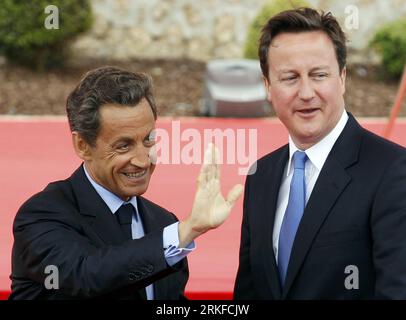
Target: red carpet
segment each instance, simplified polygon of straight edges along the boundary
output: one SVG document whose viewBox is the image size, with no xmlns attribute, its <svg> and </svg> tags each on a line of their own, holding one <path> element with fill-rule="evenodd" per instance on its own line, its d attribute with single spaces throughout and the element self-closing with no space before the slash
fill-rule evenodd
<svg viewBox="0 0 406 320">
<path fill-rule="evenodd" d="M 12 236 L 12 222 L 17 209 L 28 197 L 44 188 L 48 182 L 67 178 L 80 163 L 72 149 L 68 126 L 65 119 L 15 119 L 4 117 L 0 119 L 0 136 L 2 155 L 0 159 L 0 183 L 1 187 L 0 198 L 0 299 L 5 299 L 10 291 L 10 284 Z M 188 297 L 194 299 L 228 299 L 232 297 L 233 286 L 238 264 L 238 252 L 242 211 L 242 198 L 237 203 L 230 217 L 223 226 L 197 239 L 197 250 L 189 255 L 190 279 L 187 288 Z M 146 197 L 175 213 L 181 219 L 186 216 L 191 207 L 195 190 L 195 182 L 200 166 L 195 164 L 191 165 L 179 164 L 170 165 L 160 164 L 154 174 Z M 235 134 L 237 129 L 257 129 L 258 158 L 284 144 L 287 140 L 287 132 L 277 119 L 227 119 L 183 118 L 177 119 L 163 118 L 158 121 L 158 127 L 171 131 L 173 120 L 180 120 L 180 133 L 191 127 L 197 129 L 202 133 L 204 129 L 232 129 Z M 247 163 L 222 165 L 222 184 L 224 194 L 236 183 L 244 183 L 245 177 L 238 174 L 238 168 L 247 167 Z M 399 120 L 392 135 L 392 140 L 406 146 L 406 121 Z M 361 122 L 364 126 L 378 134 L 383 132 L 385 120 L 366 120 Z M 248 134 L 244 131 L 246 140 L 236 144 L 236 149 L 246 147 L 244 154 L 248 154 Z M 186 140 L 182 145 L 188 144 Z"/>
</svg>

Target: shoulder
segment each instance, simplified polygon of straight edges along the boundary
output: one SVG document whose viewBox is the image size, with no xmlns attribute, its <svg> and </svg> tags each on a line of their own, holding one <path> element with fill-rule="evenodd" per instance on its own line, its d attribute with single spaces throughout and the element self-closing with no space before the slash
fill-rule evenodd
<svg viewBox="0 0 406 320">
<path fill-rule="evenodd" d="M 17 213 L 14 222 L 14 228 L 21 227 L 40 221 L 44 221 L 55 220 L 64 221 L 70 224 L 74 222 L 73 212 L 78 211 L 73 191 L 68 179 L 66 180 L 58 181 L 48 184 L 45 189 L 32 196 L 22 204 Z"/>
<path fill-rule="evenodd" d="M 406 158 L 406 148 L 393 142 L 388 140 L 373 133 L 365 129 L 360 150 L 360 160 L 363 160 L 371 165 L 383 167 L 391 167 L 392 164 L 400 162 L 404 162 Z"/>
<path fill-rule="evenodd" d="M 23 211 L 28 208 L 36 209 L 45 207 L 48 208 L 61 205 L 59 204 L 73 203 L 74 199 L 73 191 L 68 179 L 66 180 L 56 181 L 50 183 L 41 191 L 31 196 L 28 200 L 24 202 L 20 209 Z"/>
<path fill-rule="evenodd" d="M 388 140 L 369 131 L 365 129 L 364 130 L 364 135 L 363 144 L 365 148 L 373 148 L 377 151 L 384 151 L 389 152 L 390 156 L 391 155 L 399 156 L 406 155 L 406 148 L 400 145 Z"/>
<path fill-rule="evenodd" d="M 379 162 L 387 162 L 406 155 L 406 148 L 400 145 L 386 139 L 362 127 L 353 116 L 349 113 L 349 119 L 344 129 L 336 143 L 336 144 L 340 144 L 340 153 L 345 154 L 355 147 L 359 154 L 360 160 L 366 160 L 375 165 Z"/>
</svg>

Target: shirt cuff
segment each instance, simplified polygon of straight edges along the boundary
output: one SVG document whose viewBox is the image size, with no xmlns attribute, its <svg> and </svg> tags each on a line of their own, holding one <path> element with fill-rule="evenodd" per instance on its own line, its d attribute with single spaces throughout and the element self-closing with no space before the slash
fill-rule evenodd
<svg viewBox="0 0 406 320">
<path fill-rule="evenodd" d="M 195 250 L 196 246 L 194 240 L 190 243 L 184 248 L 179 248 L 179 236 L 178 227 L 179 221 L 164 228 L 163 233 L 163 242 L 164 254 L 166 261 L 169 266 L 172 266 L 187 256 L 191 252 Z"/>
</svg>

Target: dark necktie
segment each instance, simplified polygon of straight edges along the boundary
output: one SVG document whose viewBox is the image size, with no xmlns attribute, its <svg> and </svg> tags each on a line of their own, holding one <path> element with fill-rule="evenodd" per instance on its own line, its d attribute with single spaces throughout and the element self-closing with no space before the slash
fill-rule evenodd
<svg viewBox="0 0 406 320">
<path fill-rule="evenodd" d="M 131 227 L 133 214 L 135 214 L 134 206 L 130 203 L 126 203 L 128 204 L 123 204 L 117 211 L 115 214 L 121 227 L 121 228 L 126 239 L 132 239 L 132 229 Z"/>
<path fill-rule="evenodd" d="M 126 239 L 132 239 L 132 227 L 131 229 L 133 215 L 137 213 L 136 212 L 134 206 L 130 203 L 126 203 L 128 204 L 123 204 L 117 211 L 115 214 L 122 229 Z M 144 301 L 145 300 L 147 299 L 146 293 L 146 289 L 140 289 L 139 288 L 138 293 Z M 138 223 L 137 215 L 135 215 L 135 218 Z"/>
<path fill-rule="evenodd" d="M 306 198 L 305 194 L 306 190 L 305 181 L 305 165 L 307 158 L 306 152 L 296 151 L 293 156 L 294 171 L 290 187 L 289 198 L 287 208 L 283 220 L 280 232 L 278 251 L 278 267 L 282 286 L 284 285 L 285 281 L 290 258 L 291 252 L 298 227 L 304 211 Z"/>
</svg>

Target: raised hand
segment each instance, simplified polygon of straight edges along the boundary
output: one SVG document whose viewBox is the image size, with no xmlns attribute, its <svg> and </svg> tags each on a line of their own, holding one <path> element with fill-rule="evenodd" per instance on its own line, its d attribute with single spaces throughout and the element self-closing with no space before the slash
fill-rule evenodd
<svg viewBox="0 0 406 320">
<path fill-rule="evenodd" d="M 179 232 L 180 244 L 187 245 L 195 238 L 211 229 L 216 228 L 222 224 L 226 220 L 230 213 L 232 208 L 237 200 L 240 196 L 244 187 L 240 184 L 235 185 L 228 193 L 227 199 L 224 198 L 221 192 L 220 178 L 219 151 L 211 142 L 205 152 L 204 161 L 200 173 L 197 179 L 197 189 L 192 210 L 189 216 L 185 221 L 180 223 L 179 228 Z"/>
</svg>

